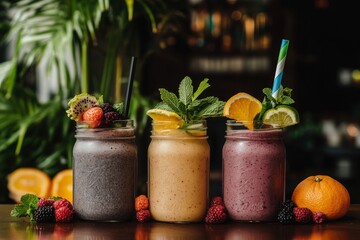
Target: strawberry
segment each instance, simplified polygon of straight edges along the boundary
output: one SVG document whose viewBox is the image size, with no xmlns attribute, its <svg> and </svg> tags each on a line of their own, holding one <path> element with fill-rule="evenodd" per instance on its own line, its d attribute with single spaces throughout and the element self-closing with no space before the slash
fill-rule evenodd
<svg viewBox="0 0 360 240">
<path fill-rule="evenodd" d="M 149 202 L 147 197 L 144 195 L 139 195 L 139 196 L 135 198 L 135 210 L 138 211 L 143 210 L 147 210 L 149 206 Z"/>
<path fill-rule="evenodd" d="M 217 196 L 213 197 L 210 203 L 210 207 L 217 205 L 225 206 L 224 205 L 224 204 L 223 200 L 221 196 Z"/>
<path fill-rule="evenodd" d="M 311 221 L 313 216 L 311 210 L 307 208 L 303 208 L 295 207 L 293 209 L 293 213 L 295 217 L 295 221 L 298 223 L 307 223 Z"/>
<path fill-rule="evenodd" d="M 90 128 L 95 128 L 99 126 L 104 115 L 101 107 L 92 107 L 84 112 L 82 116 L 82 120 L 90 126 Z"/>
<path fill-rule="evenodd" d="M 205 218 L 205 222 L 208 223 L 222 223 L 226 221 L 227 217 L 226 210 L 224 206 L 220 205 L 216 205 L 209 208 Z"/>
<path fill-rule="evenodd" d="M 149 221 L 151 219 L 151 215 L 149 210 L 139 210 L 141 211 L 137 211 L 136 214 L 136 218 L 139 222 L 143 223 Z"/>
<path fill-rule="evenodd" d="M 55 210 L 55 221 L 58 222 L 68 222 L 72 221 L 74 215 L 74 211 L 71 209 L 65 206 L 63 206 Z"/>
<path fill-rule="evenodd" d="M 326 217 L 324 213 L 320 212 L 314 212 L 312 217 L 313 221 L 313 222 L 318 223 L 324 223 L 322 222 L 326 221 Z"/>
</svg>

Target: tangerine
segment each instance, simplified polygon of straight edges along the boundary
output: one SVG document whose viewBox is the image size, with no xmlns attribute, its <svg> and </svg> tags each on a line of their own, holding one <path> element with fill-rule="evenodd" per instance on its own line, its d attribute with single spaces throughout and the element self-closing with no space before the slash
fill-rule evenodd
<svg viewBox="0 0 360 240">
<path fill-rule="evenodd" d="M 66 199 L 72 203 L 73 201 L 73 174 L 72 169 L 66 169 L 59 171 L 54 177 L 52 181 L 51 194 L 52 196 L 61 197 Z"/>
<path fill-rule="evenodd" d="M 299 207 L 304 207 L 308 208 L 313 212 L 317 212 L 319 211 L 325 214 L 326 218 L 329 220 L 334 220 L 343 217 L 348 211 L 350 204 L 350 196 L 348 191 L 345 186 L 335 179 L 329 176 L 325 175 L 317 175 L 315 176 L 310 176 L 300 182 L 295 188 L 292 195 L 292 201 Z"/>
<path fill-rule="evenodd" d="M 17 202 L 20 202 L 21 196 L 28 193 L 33 194 L 39 197 L 45 198 L 49 197 L 50 190 L 51 184 L 51 180 L 49 176 L 43 171 L 36 168 L 27 167 L 23 167 L 17 169 L 8 175 L 8 184 L 9 194 L 10 198 L 11 198 Z"/>
</svg>

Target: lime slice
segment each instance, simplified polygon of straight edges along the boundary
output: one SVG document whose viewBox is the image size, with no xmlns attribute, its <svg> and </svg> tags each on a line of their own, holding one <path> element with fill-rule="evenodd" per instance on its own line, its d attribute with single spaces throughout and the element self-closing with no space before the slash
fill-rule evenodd
<svg viewBox="0 0 360 240">
<path fill-rule="evenodd" d="M 286 105 L 280 105 L 275 108 L 270 109 L 265 112 L 263 116 L 263 123 L 266 124 L 271 125 L 274 127 L 285 127 L 293 125 L 299 123 L 299 115 L 296 109 L 290 106 Z"/>
</svg>

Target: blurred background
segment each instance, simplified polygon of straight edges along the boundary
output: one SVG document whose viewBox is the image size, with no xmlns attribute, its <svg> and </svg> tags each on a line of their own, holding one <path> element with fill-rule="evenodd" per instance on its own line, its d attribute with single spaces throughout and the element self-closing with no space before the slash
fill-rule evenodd
<svg viewBox="0 0 360 240">
<path fill-rule="evenodd" d="M 74 124 L 65 114 L 67 100 L 79 92 L 102 93 L 110 101 L 119 101 L 123 99 L 131 56 L 138 56 L 134 90 L 131 106 L 131 117 L 136 120 L 139 152 L 139 192 L 146 192 L 146 154 L 150 131 L 149 119 L 144 113 L 159 100 L 159 86 L 176 93 L 179 82 L 188 74 L 196 85 L 205 78 L 209 78 L 211 87 L 205 93 L 209 95 L 214 95 L 225 101 L 240 91 L 250 93 L 261 101 L 263 97 L 262 89 L 272 86 L 281 39 L 290 40 L 283 78 L 283 86 L 293 88 L 294 106 L 299 110 L 301 123 L 286 130 L 285 142 L 287 149 L 287 197 L 302 179 L 313 174 L 325 174 L 336 178 L 348 188 L 353 203 L 360 203 L 360 163 L 360 49 L 357 28 L 357 9 L 345 1 L 325 0 L 226 0 L 148 1 L 144 0 L 124 1 L 99 0 L 70 2 L 53 0 L 11 1 L 1 0 L 0 11 L 1 24 L 0 77 L 0 203 L 11 202 L 7 187 L 7 175 L 19 167 L 34 167 L 40 169 L 52 177 L 61 170 L 71 168 L 74 139 Z M 221 195 L 221 151 L 224 140 L 226 118 L 217 118 L 208 120 L 209 142 L 211 146 L 211 195 Z"/>
</svg>

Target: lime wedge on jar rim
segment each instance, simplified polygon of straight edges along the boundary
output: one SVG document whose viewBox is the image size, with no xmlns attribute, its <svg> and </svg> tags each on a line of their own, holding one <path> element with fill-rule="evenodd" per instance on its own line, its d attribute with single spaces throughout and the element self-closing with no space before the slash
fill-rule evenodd
<svg viewBox="0 0 360 240">
<path fill-rule="evenodd" d="M 281 128 L 293 125 L 299 123 L 299 115 L 296 109 L 290 106 L 286 105 L 280 105 L 278 106 L 270 109 L 265 112 L 263 116 L 263 123 L 277 128 Z"/>
</svg>

